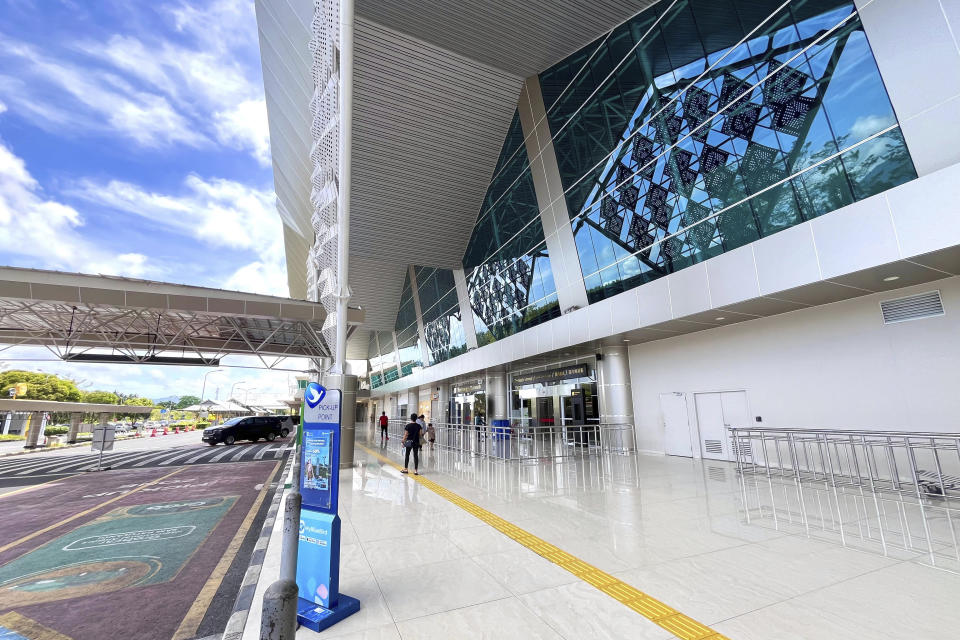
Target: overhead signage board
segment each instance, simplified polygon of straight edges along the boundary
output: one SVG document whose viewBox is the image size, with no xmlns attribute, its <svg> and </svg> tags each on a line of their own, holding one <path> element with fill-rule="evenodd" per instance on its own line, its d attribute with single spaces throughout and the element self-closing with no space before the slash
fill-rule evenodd
<svg viewBox="0 0 960 640">
<path fill-rule="evenodd" d="M 302 496 L 297 563 L 298 607 L 298 623 L 314 631 L 319 631 L 358 611 L 361 605 L 356 599 L 339 593 L 340 525 L 338 509 L 339 466 L 342 411 L 342 391 L 334 389 L 329 390 L 312 381 L 305 389 L 301 415 L 301 440 L 299 484 Z"/>
<path fill-rule="evenodd" d="M 584 363 L 575 365 L 543 371 L 538 371 L 513 375 L 512 379 L 514 387 L 525 385 L 542 383 L 557 382 L 568 379 L 586 377 L 590 376 L 590 368 L 588 364 Z"/>
<path fill-rule="evenodd" d="M 472 395 L 477 393 L 484 392 L 485 388 L 484 382 L 481 380 L 475 380 L 461 383 L 457 383 L 452 386 L 452 395 Z"/>
</svg>

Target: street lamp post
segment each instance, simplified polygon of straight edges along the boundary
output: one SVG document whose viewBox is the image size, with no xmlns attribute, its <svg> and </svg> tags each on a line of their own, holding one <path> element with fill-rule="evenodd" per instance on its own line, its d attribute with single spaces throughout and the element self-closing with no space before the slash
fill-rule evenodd
<svg viewBox="0 0 960 640">
<path fill-rule="evenodd" d="M 230 395 L 227 401 L 235 399 L 234 398 L 234 391 L 237 386 L 238 385 L 243 383 L 247 381 L 243 380 L 240 380 L 240 381 L 235 382 L 231 387 Z"/>
<path fill-rule="evenodd" d="M 201 403 L 204 401 L 205 389 L 207 378 L 211 373 L 223 372 L 223 369 L 216 369 L 207 372 L 204 376 L 201 395 L 200 399 Z"/>
</svg>

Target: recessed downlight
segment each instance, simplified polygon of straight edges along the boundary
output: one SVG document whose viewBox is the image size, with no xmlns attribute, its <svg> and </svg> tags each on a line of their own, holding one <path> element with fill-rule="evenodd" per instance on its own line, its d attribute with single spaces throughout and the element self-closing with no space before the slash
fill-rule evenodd
<svg viewBox="0 0 960 640">
<path fill-rule="evenodd" d="M 893 275 L 895 276 L 890 276 L 883 278 L 884 283 L 885 282 L 892 282 L 897 280 L 901 277 L 899 276 Z"/>
<path fill-rule="evenodd" d="M 719 316 L 721 317 L 716 317 L 716 320 L 719 321 L 725 320 L 725 317 L 723 316 Z"/>
<path fill-rule="evenodd" d="M 628 339 L 623 339 L 623 342 L 630 342 L 630 340 Z"/>
</svg>

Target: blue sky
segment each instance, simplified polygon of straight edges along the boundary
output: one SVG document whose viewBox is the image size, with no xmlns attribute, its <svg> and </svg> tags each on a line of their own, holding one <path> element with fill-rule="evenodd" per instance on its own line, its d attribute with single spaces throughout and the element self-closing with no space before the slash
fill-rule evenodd
<svg viewBox="0 0 960 640">
<path fill-rule="evenodd" d="M 281 222 L 276 212 L 253 0 L 170 1 L 0 0 L 0 203 L 0 265 L 127 276 L 287 296 Z M 111 378 L 154 396 L 168 395 L 164 388 L 203 376 L 201 370 L 138 367 L 132 381 L 130 368 L 104 367 L 93 377 L 92 387 L 111 388 Z M 31 367 L 89 378 L 59 362 Z M 24 357 L 37 349 L 0 352 L 0 358 Z"/>
</svg>

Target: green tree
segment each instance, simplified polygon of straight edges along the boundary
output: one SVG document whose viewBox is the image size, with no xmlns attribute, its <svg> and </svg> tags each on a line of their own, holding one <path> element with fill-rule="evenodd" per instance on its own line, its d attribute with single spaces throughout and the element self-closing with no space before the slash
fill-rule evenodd
<svg viewBox="0 0 960 640">
<path fill-rule="evenodd" d="M 175 408 L 179 409 L 183 409 L 187 407 L 193 405 L 198 404 L 202 401 L 199 397 L 190 395 L 186 395 L 181 397 Z"/>
<path fill-rule="evenodd" d="M 91 391 L 83 393 L 82 401 L 86 403 L 99 404 L 119 404 L 119 399 L 117 395 L 111 392 L 105 391 Z"/>
<path fill-rule="evenodd" d="M 61 379 L 57 375 L 17 370 L 13 370 L 0 373 L 0 397 L 9 398 L 9 389 L 19 383 L 26 383 L 28 386 L 26 394 L 17 397 L 25 399 L 47 400 L 63 402 L 77 402 L 81 400 L 82 394 L 73 382 Z"/>
<path fill-rule="evenodd" d="M 155 405 L 152 399 L 128 395 L 122 399 L 122 405 L 133 406 L 138 406 L 151 407 Z M 125 418 L 143 417 L 143 414 L 125 413 L 119 413 L 117 414 Z"/>
</svg>

